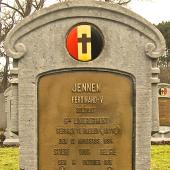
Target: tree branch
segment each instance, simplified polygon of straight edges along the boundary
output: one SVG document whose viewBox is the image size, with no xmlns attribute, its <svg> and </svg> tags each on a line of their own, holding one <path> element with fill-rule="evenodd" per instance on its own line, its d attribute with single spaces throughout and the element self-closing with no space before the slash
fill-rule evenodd
<svg viewBox="0 0 170 170">
<path fill-rule="evenodd" d="M 22 17 L 24 17 L 23 13 L 16 8 L 12 6 L 11 6 L 8 4 L 1 2 L 1 4 L 9 8 L 14 10 L 19 13 Z"/>
<path fill-rule="evenodd" d="M 124 5 L 129 3 L 131 0 L 125 0 L 127 1 L 120 0 L 118 4 L 120 5 Z"/>
<path fill-rule="evenodd" d="M 21 9 L 23 15 L 24 17 L 24 10 L 19 1 L 17 0 L 15 0 L 16 3 L 19 9 Z"/>
<path fill-rule="evenodd" d="M 43 7 L 44 5 L 45 0 L 40 0 L 39 5 L 39 9 Z"/>
<path fill-rule="evenodd" d="M 44 5 L 45 0 L 40 0 L 38 3 L 37 0 L 34 0 L 35 4 L 31 4 L 34 6 L 35 10 L 35 11 L 41 9 Z"/>
<path fill-rule="evenodd" d="M 33 0 L 35 1 L 35 6 L 33 7 L 37 8 L 38 7 L 38 3 L 37 0 Z"/>
<path fill-rule="evenodd" d="M 24 15 L 24 17 L 28 16 L 31 12 L 32 5 L 33 1 L 32 3 L 33 0 L 26 0 L 26 5 Z"/>
<path fill-rule="evenodd" d="M 37 10 L 41 9 L 44 5 L 45 0 L 24 0 L 26 1 L 20 0 L 12 0 L 15 2 L 14 5 L 11 5 L 8 1 L 2 2 L 4 0 L 0 0 L 0 11 L 3 7 L 5 10 L 1 11 L 3 12 L 0 23 L 0 56 L 4 57 L 6 59 L 6 63 L 4 67 L 3 65 L 2 75 L 0 72 L 0 77 L 3 77 L 2 86 L 0 84 L 0 90 L 2 89 L 3 91 L 7 88 L 9 84 L 8 79 L 9 81 L 9 76 L 10 62 L 9 58 L 6 54 L 5 50 L 3 46 L 4 41 L 8 33 L 18 21 L 29 15 L 33 12 L 33 9 Z"/>
<path fill-rule="evenodd" d="M 111 2 L 116 4 L 123 5 L 127 4 L 132 0 L 105 0 L 105 2 Z"/>
</svg>

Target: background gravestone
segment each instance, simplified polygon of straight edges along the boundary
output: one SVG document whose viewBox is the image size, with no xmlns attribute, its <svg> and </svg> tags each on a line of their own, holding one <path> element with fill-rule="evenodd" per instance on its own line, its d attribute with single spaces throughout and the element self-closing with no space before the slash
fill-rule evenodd
<svg viewBox="0 0 170 170">
<path fill-rule="evenodd" d="M 0 131 L 6 129 L 7 124 L 6 126 L 7 123 L 6 120 L 7 122 L 6 118 L 7 120 L 5 112 L 5 98 L 3 92 L 1 92 L 1 86 L 0 89 Z M 2 83 L 2 79 L 0 77 L 0 85 Z"/>
<path fill-rule="evenodd" d="M 5 101 L 5 114 L 7 118 L 6 122 L 7 124 L 5 135 L 6 138 L 4 142 L 2 143 L 5 145 L 19 145 L 18 132 L 18 84 L 14 76 L 13 76 L 15 72 L 16 72 L 14 68 L 11 72 L 12 78 L 10 82 L 10 87 L 6 89 L 5 93 L 4 91 Z"/>
<path fill-rule="evenodd" d="M 165 83 L 162 83 L 158 84 L 158 92 L 159 108 L 159 112 L 160 124 L 160 128 L 158 133 L 154 134 L 152 138 L 152 142 L 157 143 L 162 142 L 170 142 L 170 85 Z"/>
<path fill-rule="evenodd" d="M 159 102 L 159 106 L 160 122 L 160 126 L 170 126 L 170 85 L 168 84 L 160 83 L 158 87 L 158 92 Z"/>
<path fill-rule="evenodd" d="M 150 148 L 151 132 L 158 131 L 159 123 L 157 88 L 159 70 L 156 63 L 158 57 L 163 53 L 165 46 L 164 39 L 158 30 L 151 24 L 144 19 L 130 11 L 117 5 L 100 2 L 80 2 L 68 2 L 57 4 L 42 10 L 27 18 L 15 27 L 8 36 L 6 41 L 7 53 L 14 58 L 14 62 L 18 62 L 18 97 L 19 125 L 20 153 L 20 168 L 26 170 L 71 169 L 128 170 L 126 169 L 146 170 L 150 169 Z M 92 32 L 93 28 L 99 31 L 101 37 L 96 39 L 96 31 Z M 94 47 L 96 43 L 101 45 L 101 50 L 98 50 L 98 46 Z M 97 57 L 93 54 L 97 52 Z"/>
<path fill-rule="evenodd" d="M 2 130 L 6 129 L 6 120 L 5 109 L 5 105 L 4 107 L 5 103 L 5 98 L 3 94 L 4 93 L 0 93 L 0 107 L 1 105 L 0 110 L 0 128 L 1 130 L 4 129 Z"/>
</svg>

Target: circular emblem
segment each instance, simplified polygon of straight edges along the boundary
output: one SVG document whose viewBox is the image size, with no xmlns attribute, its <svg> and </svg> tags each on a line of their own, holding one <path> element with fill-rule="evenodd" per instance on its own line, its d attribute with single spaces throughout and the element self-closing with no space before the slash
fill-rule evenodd
<svg viewBox="0 0 170 170">
<path fill-rule="evenodd" d="M 159 95 L 164 96 L 166 96 L 168 91 L 167 88 L 160 88 L 159 91 Z"/>
<path fill-rule="evenodd" d="M 104 43 L 103 38 L 103 36 L 101 32 L 98 28 L 91 24 L 79 24 L 71 29 L 67 36 L 66 41 L 66 47 L 68 51 L 72 58 L 76 59 L 76 60 L 85 62 L 93 60 L 97 58 L 101 52 L 103 48 Z"/>
</svg>

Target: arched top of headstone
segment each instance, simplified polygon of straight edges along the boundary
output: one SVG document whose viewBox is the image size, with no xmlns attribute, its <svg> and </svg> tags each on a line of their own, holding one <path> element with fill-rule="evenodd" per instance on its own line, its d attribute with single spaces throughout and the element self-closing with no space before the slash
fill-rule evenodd
<svg viewBox="0 0 170 170">
<path fill-rule="evenodd" d="M 160 83 L 159 82 L 158 87 L 169 87 L 170 89 L 170 84 L 166 83 Z"/>
<path fill-rule="evenodd" d="M 19 40 L 23 37 L 37 29 L 55 21 L 63 20 L 67 20 L 73 18 L 91 18 L 102 19 L 120 23 L 130 27 L 134 29 L 144 35 L 151 40 L 151 43 L 146 44 L 145 51 L 146 55 L 152 58 L 156 58 L 160 57 L 163 53 L 165 49 L 165 44 L 164 39 L 161 33 L 150 23 L 146 20 L 140 16 L 129 10 L 118 5 L 104 2 L 90 1 L 85 2 L 79 1 L 69 1 L 71 2 L 59 3 L 43 9 L 26 18 L 15 27 L 8 35 L 6 39 L 6 50 L 9 56 L 13 57 L 14 59 L 18 59 L 24 56 L 27 50 L 24 44 Z M 100 13 L 99 11 L 100 8 Z"/>
</svg>

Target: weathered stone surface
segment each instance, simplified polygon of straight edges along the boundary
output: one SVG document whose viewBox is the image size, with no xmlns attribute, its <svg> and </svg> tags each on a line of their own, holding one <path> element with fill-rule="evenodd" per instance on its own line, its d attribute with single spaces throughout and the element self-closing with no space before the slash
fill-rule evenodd
<svg viewBox="0 0 170 170">
<path fill-rule="evenodd" d="M 0 129 L 1 129 L 5 130 L 7 125 L 7 120 L 5 112 L 5 98 L 3 94 L 4 93 L 0 93 Z"/>
<path fill-rule="evenodd" d="M 6 138 L 3 144 L 8 146 L 19 145 L 18 132 L 18 85 L 14 83 L 15 84 L 11 84 L 11 86 L 4 92 L 5 100 L 5 114 L 7 118 L 6 121 L 7 125 L 4 133 Z"/>
<path fill-rule="evenodd" d="M 18 89 L 17 84 L 11 84 L 11 86 L 6 90 L 4 94 L 5 98 L 5 110 L 7 117 L 7 129 L 11 129 L 9 130 L 15 133 L 18 133 Z"/>
<path fill-rule="evenodd" d="M 9 137 L 11 138 L 7 138 L 3 143 L 4 146 L 19 146 L 19 141 L 18 136 L 17 136 L 14 134 L 11 134 L 13 135 Z M 16 136 L 15 137 L 17 138 L 14 138 L 14 135 Z"/>
<path fill-rule="evenodd" d="M 37 144 L 38 140 L 38 114 L 37 109 L 38 105 L 37 96 L 37 83 L 40 76 L 45 75 L 50 71 L 54 72 L 59 70 L 64 71 L 67 67 L 67 70 L 72 71 L 72 69 L 86 69 L 90 70 L 95 68 L 100 69 L 108 69 L 115 70 L 127 73 L 134 77 L 135 88 L 135 92 L 134 96 L 135 100 L 135 113 L 136 118 L 134 119 L 136 126 L 134 135 L 135 137 L 135 155 L 133 160 L 136 170 L 150 170 L 150 147 L 151 131 L 157 131 L 159 126 L 158 102 L 157 93 L 157 87 L 159 70 L 156 64 L 156 59 L 163 53 L 165 46 L 164 39 L 158 30 L 151 24 L 144 19 L 130 11 L 119 6 L 100 2 L 65 2 L 67 3 L 57 4 L 42 10 L 27 18 L 15 27 L 6 39 L 7 54 L 18 60 L 19 73 L 18 71 L 19 83 L 18 88 L 19 104 L 18 102 L 19 118 L 20 150 L 20 168 L 27 170 L 37 170 L 38 160 L 37 154 L 38 148 Z M 97 59 L 89 62 L 78 62 L 71 58 L 68 53 L 65 46 L 65 39 L 68 32 L 73 26 L 81 22 L 86 23 L 91 23 L 97 26 L 103 33 L 105 43 L 103 51 Z"/>
<path fill-rule="evenodd" d="M 168 126 L 160 126 L 159 131 L 159 132 L 153 135 L 151 139 L 152 142 L 155 143 L 163 143 L 170 142 L 170 127 Z"/>
</svg>

